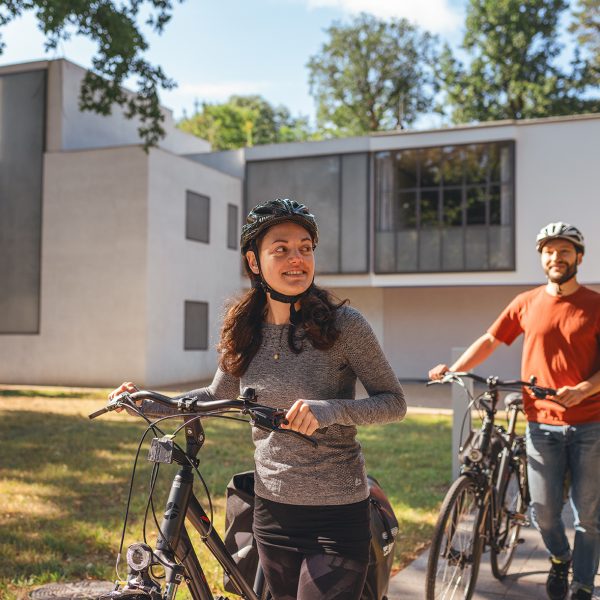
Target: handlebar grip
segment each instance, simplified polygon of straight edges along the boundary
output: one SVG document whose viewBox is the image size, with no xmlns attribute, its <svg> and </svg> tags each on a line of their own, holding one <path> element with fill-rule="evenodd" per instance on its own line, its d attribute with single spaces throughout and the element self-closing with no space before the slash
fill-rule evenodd
<svg viewBox="0 0 600 600">
<path fill-rule="evenodd" d="M 108 408 L 104 407 L 103 408 L 88 415 L 88 417 L 90 420 L 98 417 L 105 413 L 109 412 Z"/>
</svg>

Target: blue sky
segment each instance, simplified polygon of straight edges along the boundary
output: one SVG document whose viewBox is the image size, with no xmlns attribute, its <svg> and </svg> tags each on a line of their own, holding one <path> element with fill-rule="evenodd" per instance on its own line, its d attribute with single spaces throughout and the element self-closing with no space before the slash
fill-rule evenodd
<svg viewBox="0 0 600 600">
<path fill-rule="evenodd" d="M 160 64 L 178 84 L 177 89 L 160 94 L 162 103 L 173 111 L 176 118 L 193 111 L 194 101 L 225 101 L 230 94 L 260 94 L 273 104 L 285 104 L 295 115 L 302 114 L 314 118 L 314 103 L 309 93 L 307 63 L 310 56 L 316 54 L 326 39 L 325 29 L 335 20 L 347 21 L 363 10 L 382 18 L 404 17 L 457 46 L 462 38 L 466 0 L 185 0 L 184 4 L 176 4 L 171 21 L 162 36 L 149 35 L 150 49 L 146 55 L 151 62 Z M 37 30 L 34 17 L 28 14 L 0 30 L 6 46 L 0 58 L 0 65 L 47 58 L 67 58 L 85 67 L 89 66 L 94 47 L 89 41 L 76 38 L 62 44 L 56 51 L 44 52 L 42 34 Z"/>
</svg>

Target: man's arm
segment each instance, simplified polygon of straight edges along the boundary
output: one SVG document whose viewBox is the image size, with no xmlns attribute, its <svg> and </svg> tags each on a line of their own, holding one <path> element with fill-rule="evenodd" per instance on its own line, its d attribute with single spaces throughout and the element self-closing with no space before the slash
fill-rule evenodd
<svg viewBox="0 0 600 600">
<path fill-rule="evenodd" d="M 502 342 L 487 332 L 472 343 L 453 365 L 449 367 L 445 364 L 440 364 L 429 371 L 429 378 L 433 380 L 440 379 L 446 371 L 469 371 L 487 359 Z"/>
<path fill-rule="evenodd" d="M 600 370 L 594 374 L 594 375 L 574 386 L 565 386 L 558 389 L 555 397 L 557 401 L 567 407 L 574 406 L 581 403 L 586 398 L 600 391 Z"/>
</svg>

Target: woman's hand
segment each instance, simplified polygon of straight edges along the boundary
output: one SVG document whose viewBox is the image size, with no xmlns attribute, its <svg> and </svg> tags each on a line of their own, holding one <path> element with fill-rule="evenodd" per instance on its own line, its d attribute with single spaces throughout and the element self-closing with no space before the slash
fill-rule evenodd
<svg viewBox="0 0 600 600">
<path fill-rule="evenodd" d="M 310 436 L 319 428 L 319 422 L 313 414 L 309 406 L 305 401 L 306 400 L 298 399 L 287 412 L 285 417 L 288 422 L 288 425 L 281 425 L 281 428 L 295 431 Z"/>
<path fill-rule="evenodd" d="M 108 399 L 112 399 L 121 394 L 125 392 L 132 393 L 138 391 L 138 389 L 133 382 L 124 382 L 117 388 L 109 393 Z M 124 408 L 117 408 L 116 411 L 121 412 Z M 136 402 L 139 404 L 141 402 Z"/>
</svg>

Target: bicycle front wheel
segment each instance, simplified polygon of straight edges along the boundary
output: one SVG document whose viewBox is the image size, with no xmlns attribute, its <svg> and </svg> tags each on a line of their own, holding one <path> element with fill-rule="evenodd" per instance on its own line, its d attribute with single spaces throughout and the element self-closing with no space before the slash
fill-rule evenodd
<svg viewBox="0 0 600 600">
<path fill-rule="evenodd" d="M 516 460 L 509 465 L 508 479 L 502 497 L 498 498 L 498 519 L 495 525 L 495 535 L 490 544 L 490 562 L 493 575 L 500 580 L 504 578 L 508 572 L 517 546 L 519 542 L 519 534 L 522 525 L 527 522 L 526 512 L 528 507 L 526 498 L 527 482 L 526 478 L 527 474 L 526 461 L 523 456 L 519 456 Z"/>
<path fill-rule="evenodd" d="M 480 505 L 477 485 L 471 477 L 462 474 L 453 484 L 446 495 L 436 524 L 428 561 L 426 584 L 426 600 L 458 599 L 469 600 L 472 596 L 477 578 L 483 545 L 483 540 L 479 532 L 484 510 Z"/>
</svg>

